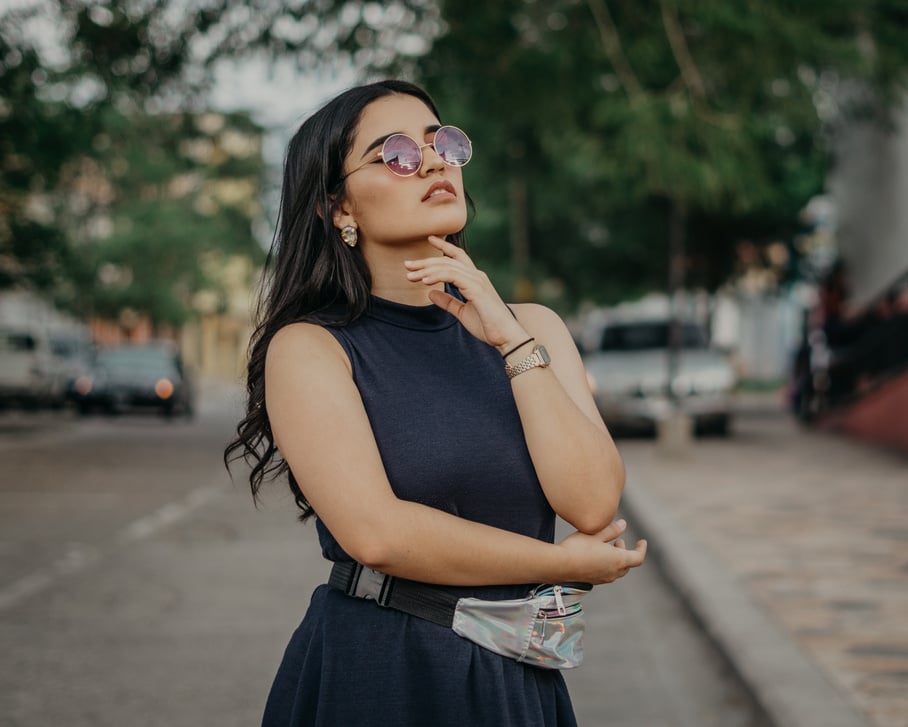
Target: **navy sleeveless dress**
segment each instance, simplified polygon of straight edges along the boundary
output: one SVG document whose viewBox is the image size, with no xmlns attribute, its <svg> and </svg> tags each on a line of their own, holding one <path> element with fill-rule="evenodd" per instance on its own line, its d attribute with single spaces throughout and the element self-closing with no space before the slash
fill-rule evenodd
<svg viewBox="0 0 908 727">
<path fill-rule="evenodd" d="M 543 494 L 529 456 L 510 386 L 499 353 L 467 332 L 454 317 L 435 306 L 408 306 L 372 297 L 367 314 L 347 327 L 328 327 L 346 351 L 395 495 L 469 519 L 551 542 L 554 536 L 555 516 Z M 562 726 L 576 724 L 562 673 L 522 664 L 489 651 L 436 624 L 363 600 L 349 597 L 325 584 L 314 591 L 307 614 L 290 640 L 268 698 L 263 727 L 353 727 L 360 726 L 403 727 Z M 532 584 L 524 586 L 450 587 L 459 596 L 499 599 L 524 597 Z M 322 522 L 315 521 L 324 557 L 333 561 L 351 560 Z M 356 456 L 354 442 L 349 456 Z"/>
</svg>

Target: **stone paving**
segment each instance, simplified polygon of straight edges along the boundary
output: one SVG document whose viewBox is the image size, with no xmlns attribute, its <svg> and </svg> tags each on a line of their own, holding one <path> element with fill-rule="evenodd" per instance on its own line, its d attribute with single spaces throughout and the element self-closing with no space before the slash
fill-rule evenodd
<svg viewBox="0 0 908 727">
<path fill-rule="evenodd" d="M 684 457 L 664 455 L 652 440 L 624 439 L 618 441 L 628 469 L 628 488 L 639 486 L 658 499 L 683 527 L 718 558 L 846 696 L 875 724 L 885 727 L 908 727 L 908 455 L 830 434 L 803 429 L 773 400 L 749 401 L 747 411 L 737 419 L 731 438 L 698 440 Z"/>
</svg>

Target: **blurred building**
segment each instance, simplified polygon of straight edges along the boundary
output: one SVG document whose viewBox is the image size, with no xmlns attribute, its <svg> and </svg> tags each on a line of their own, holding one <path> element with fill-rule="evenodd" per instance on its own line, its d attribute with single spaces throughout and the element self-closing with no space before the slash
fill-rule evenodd
<svg viewBox="0 0 908 727">
<path fill-rule="evenodd" d="M 854 123 L 842 136 L 837 148 L 835 169 L 829 180 L 829 187 L 836 214 L 836 244 L 847 271 L 851 306 L 859 308 L 869 305 L 900 277 L 908 271 L 908 101 L 895 116 L 893 127 L 888 129 L 869 123 Z"/>
<path fill-rule="evenodd" d="M 185 362 L 205 375 L 235 381 L 245 369 L 248 342 L 252 332 L 251 315 L 255 287 L 260 274 L 260 268 L 246 255 L 219 256 L 208 263 L 210 276 L 217 281 L 217 286 L 197 292 L 193 300 L 194 315 L 183 328 L 179 336 Z"/>
<path fill-rule="evenodd" d="M 819 299 L 806 351 L 810 366 L 809 386 L 813 397 L 811 416 L 819 425 L 841 430 L 858 437 L 895 446 L 908 451 L 908 315 L 908 123 L 908 101 L 886 127 L 869 123 L 854 122 L 841 134 L 837 149 L 837 165 L 828 183 L 836 221 L 834 234 L 840 263 L 818 287 Z"/>
</svg>

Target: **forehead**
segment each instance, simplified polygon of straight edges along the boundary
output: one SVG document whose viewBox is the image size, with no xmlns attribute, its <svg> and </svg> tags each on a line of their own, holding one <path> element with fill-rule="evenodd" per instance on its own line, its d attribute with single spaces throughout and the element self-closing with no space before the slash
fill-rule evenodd
<svg viewBox="0 0 908 727">
<path fill-rule="evenodd" d="M 416 138 L 422 137 L 427 126 L 437 125 L 439 120 L 421 99 L 405 94 L 395 94 L 377 99 L 364 108 L 357 129 L 353 144 L 354 149 L 366 147 L 376 138 L 400 131 Z"/>
</svg>

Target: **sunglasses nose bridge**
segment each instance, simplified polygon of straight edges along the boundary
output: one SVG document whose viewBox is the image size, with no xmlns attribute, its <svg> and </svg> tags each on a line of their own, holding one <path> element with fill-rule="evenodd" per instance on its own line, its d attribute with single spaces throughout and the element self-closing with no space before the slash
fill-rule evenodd
<svg viewBox="0 0 908 727">
<path fill-rule="evenodd" d="M 434 140 L 432 141 L 418 146 L 420 157 L 420 169 L 427 166 L 437 168 L 441 168 L 445 166 L 444 160 L 436 148 Z M 427 148 L 431 150 L 431 154 L 434 155 L 434 159 L 430 158 L 429 154 L 425 151 Z"/>
</svg>

